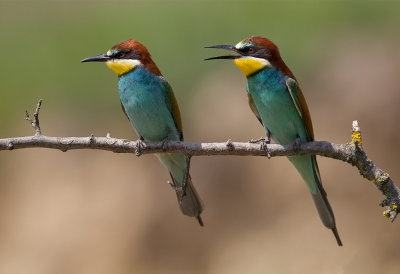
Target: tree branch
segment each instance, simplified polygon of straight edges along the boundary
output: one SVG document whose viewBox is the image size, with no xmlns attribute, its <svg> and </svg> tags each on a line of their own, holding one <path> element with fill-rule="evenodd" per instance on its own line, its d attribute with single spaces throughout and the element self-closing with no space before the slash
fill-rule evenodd
<svg viewBox="0 0 400 274">
<path fill-rule="evenodd" d="M 318 155 L 344 161 L 352 165 L 357 167 L 363 177 L 373 182 L 386 198 L 379 205 L 386 208 L 383 214 L 393 222 L 400 210 L 400 190 L 391 179 L 389 175 L 374 164 L 368 157 L 362 147 L 361 131 L 357 121 L 353 121 L 352 142 L 347 144 L 335 144 L 324 141 L 319 141 L 304 143 L 296 143 L 284 145 L 247 142 L 233 142 L 229 140 L 223 143 L 196 143 L 172 141 L 156 142 L 131 141 L 123 139 L 112 138 L 108 133 L 106 137 L 96 137 L 92 135 L 88 137 L 54 137 L 42 135 L 39 123 L 39 112 L 41 105 L 41 99 L 36 108 L 33 122 L 29 117 L 28 111 L 26 114 L 26 118 L 35 129 L 35 135 L 31 136 L 0 139 L 0 151 L 29 148 L 44 148 L 57 149 L 65 152 L 69 150 L 82 149 L 91 149 L 111 151 L 117 153 L 135 153 L 138 157 L 142 154 L 167 153 L 183 153 L 190 157 L 197 156 L 229 155 L 242 156 L 266 156 L 271 157 L 301 155 Z"/>
</svg>

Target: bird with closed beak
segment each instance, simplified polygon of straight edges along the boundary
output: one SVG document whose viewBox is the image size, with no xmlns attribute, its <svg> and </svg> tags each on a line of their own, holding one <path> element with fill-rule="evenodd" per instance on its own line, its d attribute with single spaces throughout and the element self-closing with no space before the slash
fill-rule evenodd
<svg viewBox="0 0 400 274">
<path fill-rule="evenodd" d="M 145 46 L 136 40 L 130 39 L 114 45 L 106 54 L 98 55 L 84 59 L 80 62 L 103 62 L 118 75 L 118 89 L 122 108 L 136 132 L 142 141 L 183 141 L 182 125 L 180 113 L 177 102 L 172 89 L 154 62 L 149 52 Z M 197 218 L 198 222 L 203 226 L 203 222 L 200 216 L 203 210 L 203 204 L 199 196 L 194 187 L 189 173 L 190 159 L 183 154 L 179 153 L 165 153 L 157 155 L 162 164 L 166 167 L 170 174 L 172 181 L 172 185 L 176 192 L 180 209 L 185 215 Z"/>
</svg>

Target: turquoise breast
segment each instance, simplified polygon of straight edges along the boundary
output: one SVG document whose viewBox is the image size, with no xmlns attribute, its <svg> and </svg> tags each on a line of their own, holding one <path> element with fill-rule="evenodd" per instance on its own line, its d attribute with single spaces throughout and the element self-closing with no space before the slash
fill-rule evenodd
<svg viewBox="0 0 400 274">
<path fill-rule="evenodd" d="M 270 132 L 272 137 L 277 143 L 284 144 L 293 143 L 298 135 L 302 141 L 307 141 L 306 127 L 295 107 L 286 85 L 287 76 L 283 75 L 280 71 L 272 67 L 267 67 L 248 77 L 247 90 L 251 95 L 264 125 Z"/>
<path fill-rule="evenodd" d="M 146 140 L 153 141 L 158 141 L 166 139 L 179 140 L 179 134 L 170 111 L 167 106 L 166 102 L 167 90 L 169 87 L 168 83 L 163 78 L 149 72 L 146 68 L 139 66 L 133 70 L 119 77 L 119 93 L 121 102 L 130 121 L 138 134 Z"/>
</svg>

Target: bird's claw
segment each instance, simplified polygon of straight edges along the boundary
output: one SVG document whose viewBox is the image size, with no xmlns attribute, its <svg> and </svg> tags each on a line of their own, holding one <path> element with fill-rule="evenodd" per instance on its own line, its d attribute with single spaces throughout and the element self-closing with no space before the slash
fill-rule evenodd
<svg viewBox="0 0 400 274">
<path fill-rule="evenodd" d="M 270 142 L 270 140 L 263 140 L 265 141 L 261 141 L 260 144 L 261 149 L 266 152 L 266 155 L 269 160 L 271 158 L 271 156 L 268 149 L 268 145 Z"/>
<path fill-rule="evenodd" d="M 295 151 L 299 150 L 301 145 L 301 141 L 299 137 L 296 137 L 295 141 L 293 143 L 293 147 Z"/>
<path fill-rule="evenodd" d="M 252 139 L 247 142 L 252 143 L 259 143 L 260 145 L 261 150 L 265 151 L 266 153 L 267 158 L 270 159 L 271 157 L 271 156 L 268 149 L 268 144 L 270 144 L 270 138 L 267 134 L 267 136 L 256 139 L 257 140 Z"/>
<path fill-rule="evenodd" d="M 167 138 L 163 138 L 165 139 L 161 140 L 161 147 L 163 151 L 166 151 L 168 149 L 168 145 L 167 144 L 169 140 Z"/>
<path fill-rule="evenodd" d="M 138 157 L 142 155 L 142 150 L 145 146 L 145 144 L 144 139 L 141 138 L 136 141 L 135 151 L 135 155 Z"/>
</svg>

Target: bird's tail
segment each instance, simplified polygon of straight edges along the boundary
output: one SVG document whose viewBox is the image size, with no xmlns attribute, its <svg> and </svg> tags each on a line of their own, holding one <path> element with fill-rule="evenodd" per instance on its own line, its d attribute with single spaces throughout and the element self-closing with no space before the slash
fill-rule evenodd
<svg viewBox="0 0 400 274">
<path fill-rule="evenodd" d="M 321 188 L 318 190 L 316 194 L 312 193 L 312 197 L 315 205 L 319 214 L 321 220 L 326 227 L 332 230 L 333 233 L 339 246 L 342 246 L 342 242 L 338 233 L 337 227 L 336 226 L 334 214 L 332 209 L 327 198 L 327 196 L 321 184 Z"/>
<path fill-rule="evenodd" d="M 166 167 L 169 171 L 171 176 L 173 186 L 176 192 L 177 197 L 180 208 L 183 214 L 188 216 L 197 218 L 200 225 L 203 226 L 202 220 L 200 216 L 204 208 L 203 204 L 199 195 L 195 189 L 192 182 L 189 172 L 190 160 L 182 154 L 160 154 L 158 156 L 160 160 Z"/>
<path fill-rule="evenodd" d="M 295 166 L 300 173 L 310 189 L 313 200 L 316 207 L 319 215 L 322 222 L 327 228 L 331 229 L 339 246 L 342 246 L 342 242 L 338 233 L 337 227 L 336 226 L 334 214 L 330 204 L 327 198 L 327 195 L 322 185 L 318 166 L 316 160 L 315 156 L 296 156 L 292 157 L 289 157 L 290 160 Z M 310 163 L 310 158 L 311 160 L 311 166 Z M 310 170 L 311 167 L 312 173 Z"/>
<path fill-rule="evenodd" d="M 171 173 L 171 177 L 173 181 L 175 186 L 180 186 L 176 190 L 177 199 L 181 210 L 183 214 L 188 215 L 186 216 L 196 217 L 200 225 L 202 226 L 204 225 L 200 215 L 204 208 L 200 197 L 194 187 L 192 183 L 190 174 L 188 173 L 186 177 L 186 188 L 184 189 L 182 188 L 182 184 L 176 182 L 176 180 Z"/>
</svg>

